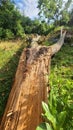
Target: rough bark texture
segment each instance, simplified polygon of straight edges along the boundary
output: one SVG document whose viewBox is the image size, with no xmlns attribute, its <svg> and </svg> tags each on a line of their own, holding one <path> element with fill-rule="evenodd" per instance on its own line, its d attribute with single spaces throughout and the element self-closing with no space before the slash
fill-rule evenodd
<svg viewBox="0 0 73 130">
<path fill-rule="evenodd" d="M 43 101 L 47 101 L 47 84 L 48 82 L 47 75 L 49 75 L 50 67 L 51 56 L 53 52 L 53 47 L 48 47 L 42 46 L 44 47 L 38 46 L 30 48 L 28 48 L 24 49 L 20 59 L 18 67 L 15 78 L 15 81 L 12 88 L 8 101 L 7 105 L 2 121 L 1 125 L 1 129 L 0 130 L 35 130 L 37 125 L 42 121 L 41 115 L 42 109 L 41 102 Z M 64 36 L 62 41 L 63 42 L 64 40 Z"/>
<path fill-rule="evenodd" d="M 55 44 L 51 46 L 52 51 L 52 55 L 53 55 L 59 51 L 64 43 L 64 39 L 66 34 L 66 30 L 62 35 L 62 33 L 61 31 L 61 36 L 58 42 Z"/>
</svg>

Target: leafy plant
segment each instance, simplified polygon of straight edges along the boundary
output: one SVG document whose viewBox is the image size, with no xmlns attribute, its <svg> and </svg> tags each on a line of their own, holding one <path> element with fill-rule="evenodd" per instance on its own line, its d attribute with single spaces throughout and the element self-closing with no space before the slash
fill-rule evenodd
<svg viewBox="0 0 73 130">
<path fill-rule="evenodd" d="M 49 123 L 44 122 L 46 123 L 41 123 L 37 128 L 36 130 L 53 130 L 51 126 L 50 127 Z"/>
<path fill-rule="evenodd" d="M 50 95 L 50 97 L 52 100 L 49 100 L 49 105 L 45 104 L 47 103 L 42 102 L 42 106 L 44 111 L 44 114 L 41 115 L 45 118 L 46 122 L 45 123 L 41 123 L 36 129 L 37 130 L 63 130 L 63 126 L 66 116 L 66 111 L 63 111 L 59 113 L 58 112 L 56 108 L 56 106 L 57 105 L 53 104 L 54 99 L 53 101 L 53 96 L 52 98 L 51 96 L 53 95 Z"/>
</svg>

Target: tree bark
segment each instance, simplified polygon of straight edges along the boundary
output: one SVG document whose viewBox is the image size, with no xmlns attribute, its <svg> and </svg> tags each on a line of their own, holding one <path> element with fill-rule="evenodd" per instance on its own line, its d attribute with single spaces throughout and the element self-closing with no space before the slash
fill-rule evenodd
<svg viewBox="0 0 73 130">
<path fill-rule="evenodd" d="M 62 35 L 62 31 L 61 33 L 61 36 L 58 42 L 55 44 L 51 46 L 52 51 L 52 55 L 53 55 L 58 52 L 61 48 L 64 42 L 65 34 L 66 36 L 66 30 Z"/>
<path fill-rule="evenodd" d="M 47 101 L 47 88 L 48 80 L 47 76 L 48 76 L 50 72 L 50 68 L 51 56 L 55 53 L 60 49 L 64 42 L 65 32 L 61 37 L 58 43 L 49 47 L 43 46 L 38 46 L 30 48 L 28 48 L 24 49 L 20 58 L 19 64 L 17 70 L 14 83 L 12 87 L 12 88 L 8 101 L 3 118 L 1 123 L 1 127 L 0 130 L 35 130 L 37 125 L 41 122 L 42 122 L 42 118 L 41 115 L 42 111 L 42 107 L 41 105 L 42 101 Z"/>
</svg>

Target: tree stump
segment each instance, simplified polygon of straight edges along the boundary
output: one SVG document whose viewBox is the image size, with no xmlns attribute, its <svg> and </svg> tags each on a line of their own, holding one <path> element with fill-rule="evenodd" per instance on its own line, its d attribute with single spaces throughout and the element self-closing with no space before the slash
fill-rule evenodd
<svg viewBox="0 0 73 130">
<path fill-rule="evenodd" d="M 65 33 L 61 36 L 61 37 L 58 43 L 49 47 L 43 46 L 38 46 L 24 49 L 20 58 L 19 64 L 17 70 L 14 83 L 12 87 L 12 88 L 8 101 L 4 115 L 1 123 L 1 127 L 0 130 L 36 130 L 37 125 L 41 122 L 42 122 L 42 118 L 41 115 L 42 111 L 42 107 L 41 105 L 42 101 L 47 101 L 47 86 L 48 80 L 47 76 L 49 75 L 50 69 L 51 56 L 58 51 L 61 47 L 64 41 Z"/>
</svg>

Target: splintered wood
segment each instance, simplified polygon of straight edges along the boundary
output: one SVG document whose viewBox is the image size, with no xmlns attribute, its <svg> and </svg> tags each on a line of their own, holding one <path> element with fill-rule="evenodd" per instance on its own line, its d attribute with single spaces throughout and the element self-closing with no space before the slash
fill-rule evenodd
<svg viewBox="0 0 73 130">
<path fill-rule="evenodd" d="M 42 107 L 41 105 L 42 101 L 47 101 L 47 86 L 48 80 L 47 75 L 49 75 L 50 67 L 51 56 L 58 51 L 59 51 L 64 42 L 65 32 L 61 37 L 58 43 L 49 47 L 42 46 L 38 46 L 24 49 L 21 56 L 17 70 L 14 83 L 12 87 L 12 88 L 8 101 L 4 115 L 1 123 L 1 127 L 0 130 L 36 130 L 37 125 L 41 122 L 42 122 L 42 118 L 41 115 L 42 111 Z"/>
<path fill-rule="evenodd" d="M 11 91 L 7 105 L 3 118 L 1 126 L 1 130 L 35 130 L 37 125 L 42 121 L 42 119 L 41 115 L 42 109 L 41 102 L 47 100 L 47 84 L 48 82 L 46 76 L 47 75 L 49 74 L 50 60 L 50 49 L 48 49 L 45 47 L 39 47 L 35 48 L 24 49 L 20 59 L 18 68 L 16 73 L 15 80 L 14 84 Z"/>
</svg>

